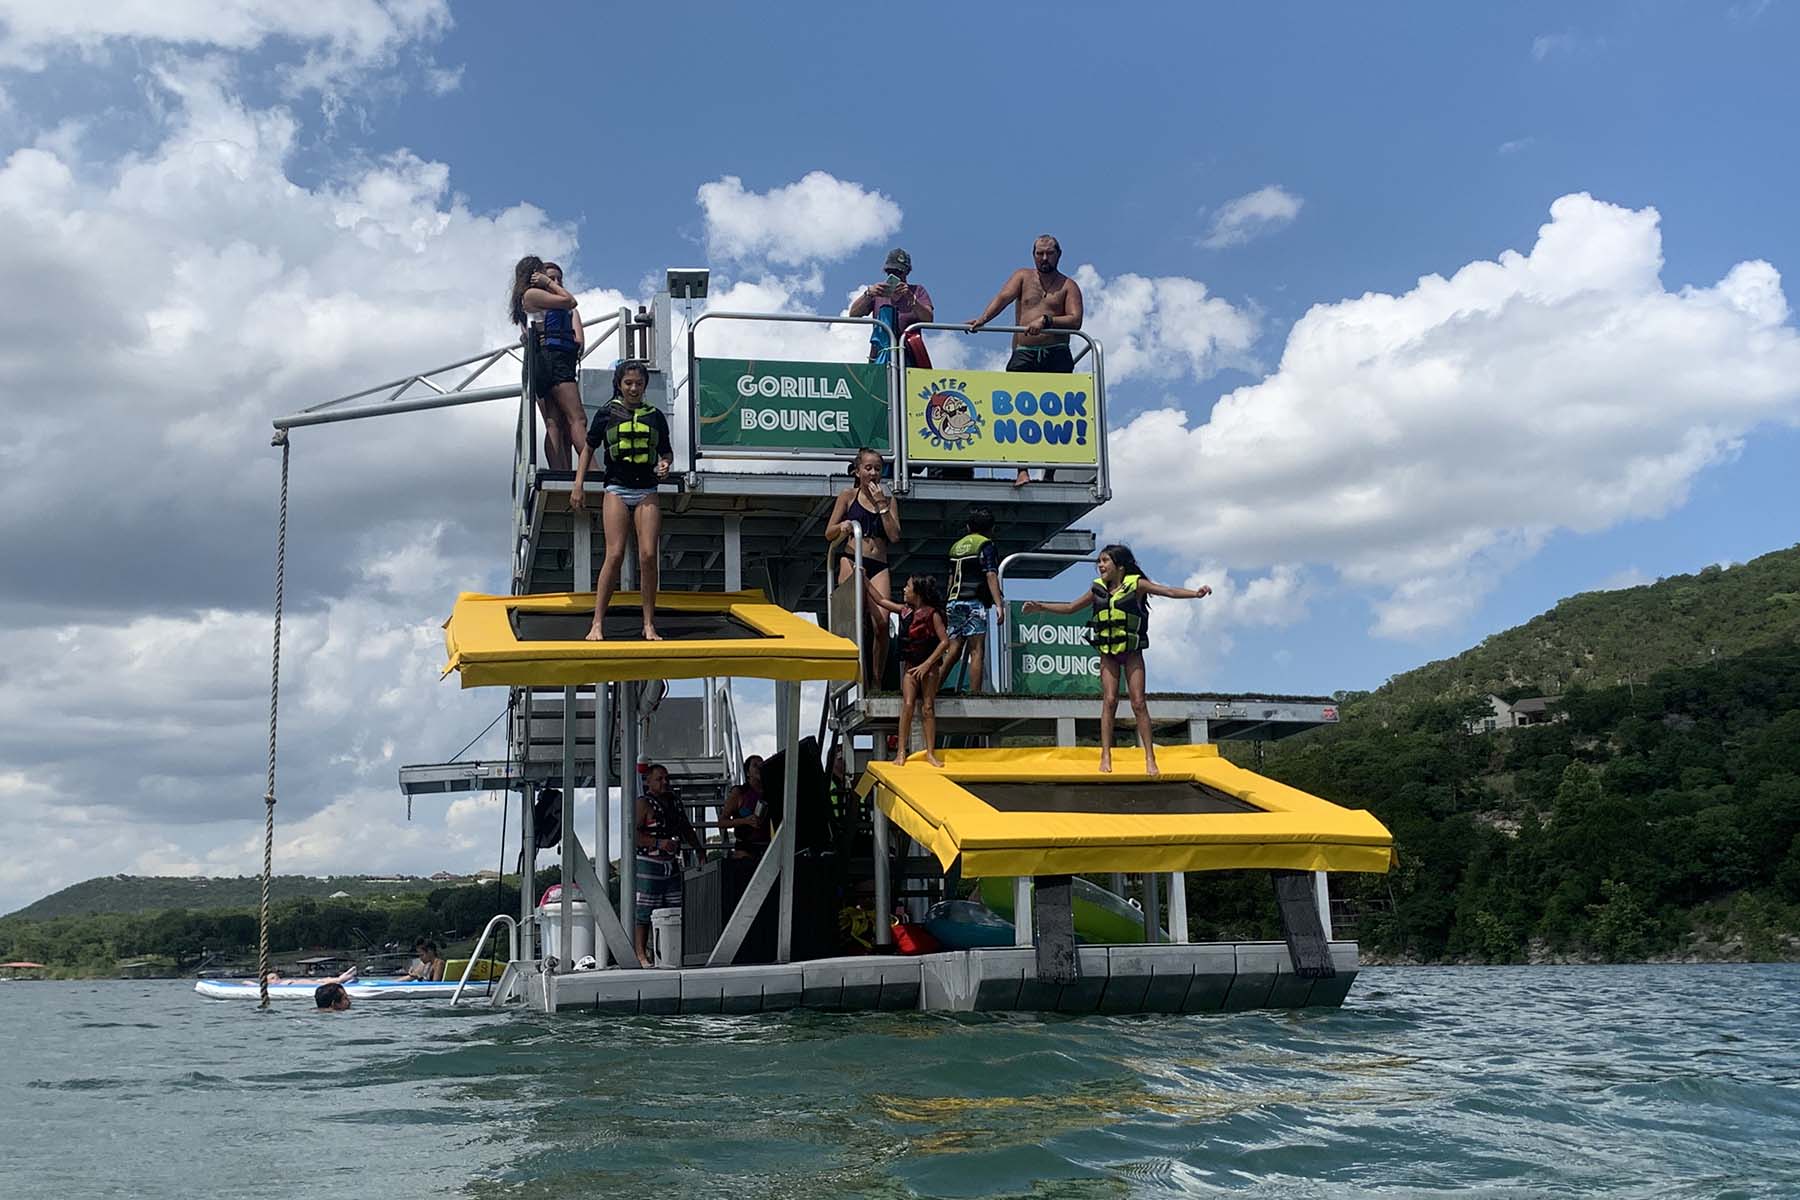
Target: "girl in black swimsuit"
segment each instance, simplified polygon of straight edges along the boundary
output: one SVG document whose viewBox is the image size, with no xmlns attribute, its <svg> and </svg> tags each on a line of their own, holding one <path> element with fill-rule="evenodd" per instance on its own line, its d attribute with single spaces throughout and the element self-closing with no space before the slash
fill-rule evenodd
<svg viewBox="0 0 1800 1200">
<path fill-rule="evenodd" d="M 857 523 L 862 529 L 862 552 L 868 583 L 883 599 L 892 600 L 888 567 L 889 544 L 898 541 L 901 533 L 896 499 L 884 488 L 881 479 L 883 464 L 879 453 L 866 447 L 859 450 L 849 469 L 855 483 L 839 493 L 824 532 L 829 543 L 849 536 L 851 522 Z M 878 681 L 884 671 L 888 650 L 888 625 L 886 613 L 873 604 L 864 610 L 872 641 L 871 675 Z M 854 550 L 846 545 L 839 557 L 838 582 L 844 583 L 854 572 Z"/>
</svg>

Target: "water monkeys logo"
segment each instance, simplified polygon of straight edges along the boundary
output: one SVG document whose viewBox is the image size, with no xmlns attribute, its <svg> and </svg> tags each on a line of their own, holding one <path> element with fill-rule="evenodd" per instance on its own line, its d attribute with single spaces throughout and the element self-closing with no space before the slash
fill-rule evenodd
<svg viewBox="0 0 1800 1200">
<path fill-rule="evenodd" d="M 925 401 L 924 427 L 920 432 L 935 448 L 954 451 L 966 450 L 979 439 L 982 429 L 982 418 L 967 394 L 968 384 L 951 377 L 945 377 L 934 381 L 919 392 L 919 398 Z"/>
</svg>

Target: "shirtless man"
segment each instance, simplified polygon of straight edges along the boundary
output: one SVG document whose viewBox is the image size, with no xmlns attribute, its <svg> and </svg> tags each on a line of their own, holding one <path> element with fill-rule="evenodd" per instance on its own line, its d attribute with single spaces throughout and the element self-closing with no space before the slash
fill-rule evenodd
<svg viewBox="0 0 1800 1200">
<path fill-rule="evenodd" d="M 1077 283 L 1057 270 L 1062 253 L 1058 239 L 1047 234 L 1037 237 L 1032 248 L 1034 267 L 1017 269 L 980 316 L 968 322 L 967 331 L 971 333 L 988 323 L 1010 303 L 1015 305 L 1015 323 L 1027 332 L 1014 334 L 1012 353 L 1005 370 L 1012 371 L 1071 373 L 1074 366 L 1067 335 L 1056 331 L 1082 328 L 1084 311 L 1082 294 Z M 1014 482 L 1015 487 L 1029 483 L 1029 473 L 1021 467 Z"/>
</svg>

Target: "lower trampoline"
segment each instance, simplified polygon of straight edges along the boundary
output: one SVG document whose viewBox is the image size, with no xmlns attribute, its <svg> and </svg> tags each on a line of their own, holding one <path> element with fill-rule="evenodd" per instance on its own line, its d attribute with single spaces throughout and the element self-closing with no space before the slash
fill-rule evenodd
<svg viewBox="0 0 1800 1200">
<path fill-rule="evenodd" d="M 946 871 L 958 864 L 964 876 L 1027 876 L 1089 872 L 1157 872 L 1242 869 L 1386 872 L 1392 859 L 1392 835 L 1369 813 L 1342 807 L 1226 762 L 1212 744 L 1159 749 L 1162 776 L 1154 779 L 1132 771 L 1099 772 L 1097 748 L 1027 748 L 943 751 L 944 765 L 871 763 L 861 788 L 865 796 L 873 788 L 879 810 L 936 856 Z"/>
</svg>

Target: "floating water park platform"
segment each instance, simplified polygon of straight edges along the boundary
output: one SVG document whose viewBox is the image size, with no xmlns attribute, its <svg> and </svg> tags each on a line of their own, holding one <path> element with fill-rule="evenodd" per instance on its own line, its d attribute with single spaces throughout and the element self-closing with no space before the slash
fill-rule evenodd
<svg viewBox="0 0 1800 1200">
<path fill-rule="evenodd" d="M 895 588 L 913 571 L 941 575 L 976 506 L 991 512 L 1003 591 L 1095 562 L 1096 534 L 1078 526 L 1110 498 L 1104 347 L 1087 332 L 1068 330 L 1076 369 L 1063 373 L 928 370 L 883 351 L 872 361 L 793 362 L 708 355 L 730 339 L 730 354 L 753 353 L 759 323 L 812 324 L 858 361 L 862 336 L 892 346 L 892 331 L 873 318 L 693 311 L 708 289 L 707 271 L 674 268 L 648 308 L 584 315 L 586 350 L 648 363 L 647 401 L 670 418 L 675 462 L 659 494 L 657 642 L 641 639 L 636 554 L 627 553 L 600 641 L 586 641 L 596 571 L 608 550 L 597 504 L 570 506 L 572 475 L 539 462 L 538 410 L 518 383 L 472 388 L 490 366 L 513 361 L 530 378 L 530 340 L 343 397 L 276 421 L 278 445 L 292 429 L 497 399 L 515 401 L 509 596 L 462 595 L 446 621 L 446 670 L 464 686 L 508 689 L 505 759 L 406 765 L 399 778 L 407 799 L 501 790 L 517 805 L 519 843 L 535 848 L 539 786 L 560 784 L 561 898 L 493 918 L 470 958 L 471 972 L 503 929 L 511 939 L 499 979 L 460 996 L 540 1010 L 629 1014 L 758 1012 L 782 1009 L 1193 1013 L 1342 1004 L 1358 970 L 1356 943 L 1332 939 L 1327 873 L 1387 871 L 1393 839 L 1371 816 L 1300 792 L 1225 761 L 1213 742 L 1282 738 L 1339 719 L 1329 698 L 1159 693 L 1148 699 L 1163 774 L 1147 778 L 1138 749 L 1121 745 L 1104 774 L 1090 740 L 1101 715 L 1092 652 L 1077 629 L 1013 615 L 990 631 L 993 693 L 941 693 L 935 704 L 945 766 L 887 763 L 901 698 L 885 690 L 862 580 L 872 573 L 858 528 L 826 530 L 859 445 L 881 453 L 901 525 L 885 564 Z M 652 968 L 641 966 L 628 924 L 635 885 L 637 775 L 651 760 L 667 766 L 696 825 L 712 830 L 747 752 L 731 693 L 734 677 L 774 682 L 776 751 L 763 770 L 769 843 L 746 858 L 717 841 L 684 865 L 684 904 L 653 919 Z M 1225 869 L 1267 872 L 1284 941 L 1191 942 L 1187 874 Z M 589 845 L 574 831 L 576 790 L 617 785 L 626 802 L 616 823 L 599 802 Z M 593 412 L 610 371 L 582 370 L 583 403 Z M 967 345 L 966 327 L 925 323 L 914 331 Z M 823 706 L 803 705 L 802 683 L 823 684 Z M 1020 335 L 1021 327 L 988 325 L 982 335 Z"/>
<path fill-rule="evenodd" d="M 1264 942 L 1078 947 L 1079 975 L 1065 982 L 1040 977 L 1034 948 L 991 948 L 910 956 L 856 956 L 796 963 L 704 968 L 591 971 L 529 976 L 523 991 L 528 1005 L 540 1011 L 588 1011 L 621 1015 L 746 1014 L 804 1008 L 828 1011 L 884 1011 L 1118 1013 L 1208 1013 L 1340 1005 L 1359 971 L 1354 942 L 1330 942 L 1331 976 L 1319 977 L 1296 974 L 1286 943 Z"/>
</svg>

